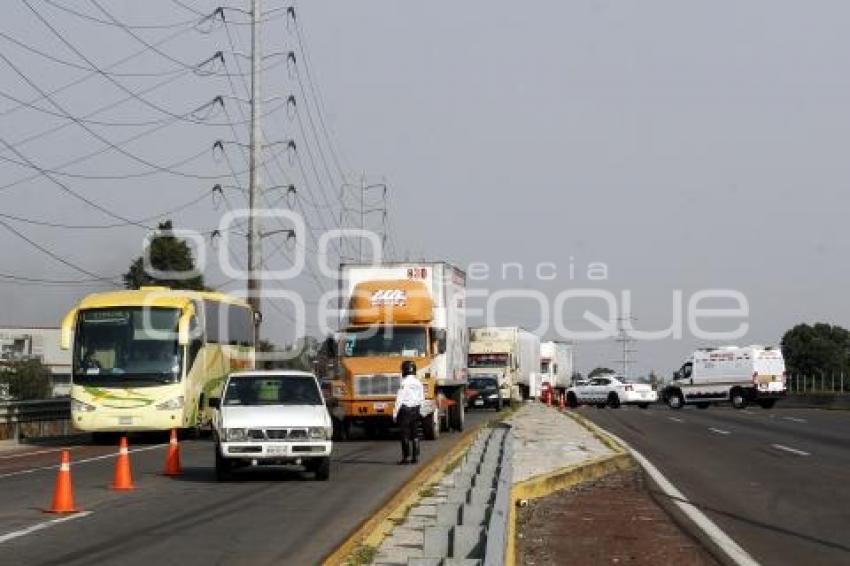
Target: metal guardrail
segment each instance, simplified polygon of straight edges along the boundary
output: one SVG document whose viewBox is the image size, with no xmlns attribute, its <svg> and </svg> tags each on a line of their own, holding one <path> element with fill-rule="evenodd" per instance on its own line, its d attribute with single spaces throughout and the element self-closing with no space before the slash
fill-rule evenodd
<svg viewBox="0 0 850 566">
<path fill-rule="evenodd" d="M 70 398 L 61 399 L 18 401 L 0 402 L 0 423 L 19 423 L 70 419 Z"/>
<path fill-rule="evenodd" d="M 43 423 L 70 420 L 70 398 L 60 399 L 0 402 L 0 428 L 4 429 L 5 434 L 0 436 L 16 440 L 20 438 L 22 427 L 36 423 Z"/>
</svg>

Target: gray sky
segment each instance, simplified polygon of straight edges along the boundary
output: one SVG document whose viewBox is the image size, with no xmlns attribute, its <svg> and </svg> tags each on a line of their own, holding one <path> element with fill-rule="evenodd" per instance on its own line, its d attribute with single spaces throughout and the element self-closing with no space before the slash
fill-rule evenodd
<svg viewBox="0 0 850 566">
<path fill-rule="evenodd" d="M 850 308 L 844 298 L 848 241 L 843 231 L 850 163 L 843 154 L 850 134 L 847 16 L 847 2 L 753 1 L 749 2 L 617 1 L 533 2 L 415 2 L 379 1 L 302 3 L 297 18 L 346 174 L 385 178 L 391 186 L 393 236 L 402 255 L 491 264 L 495 277 L 476 286 L 541 290 L 551 298 L 564 289 L 600 285 L 584 277 L 588 262 L 605 262 L 611 276 L 601 286 L 612 291 L 632 290 L 637 328 L 656 329 L 670 325 L 673 289 L 733 288 L 746 294 L 750 307 L 750 332 L 740 343 L 775 343 L 796 322 L 821 320 L 847 325 Z M 136 219 L 171 209 L 202 194 L 215 183 L 233 184 L 226 161 L 201 152 L 219 138 L 233 139 L 231 129 L 180 122 L 128 144 L 127 151 L 147 161 L 220 180 L 186 178 L 163 172 L 132 179 L 57 178 L 70 188 L 122 216 Z M 65 258 L 97 274 L 117 275 L 140 250 L 143 229 L 65 230 L 34 226 L 6 219 L 9 225 Z M 313 147 L 323 194 L 306 154 L 313 137 L 281 110 L 266 119 L 269 142 L 295 137 L 310 186 L 285 154 L 270 170 L 274 182 L 296 181 L 315 233 L 335 222 L 323 202 L 336 206 L 338 191 Z M 106 20 L 93 2 L 27 0 L 70 43 L 101 68 L 143 47 L 124 30 L 86 21 L 54 7 L 58 3 Z M 76 225 L 120 222 L 78 201 L 42 177 L 0 190 L 0 213 Z M 188 74 L 147 95 L 90 118 L 105 121 L 163 121 L 162 109 L 180 115 L 231 89 L 226 79 Z M 1 323 L 54 324 L 86 287 L 3 285 Z M 0 226 L 0 272 L 53 279 L 87 278 L 31 248 Z M 22 4 L 7 7 L 0 32 L 75 65 L 87 65 Z M 103 146 L 78 125 L 16 147 L 33 162 L 52 168 Z M 229 50 L 228 30 L 242 52 L 249 48 L 246 27 L 233 25 L 203 34 L 191 30 L 161 46 L 164 53 L 185 62 L 201 61 L 217 49 Z M 0 51 L 42 89 L 53 90 L 87 73 L 48 61 L 0 37 Z M 170 0 L 138 3 L 97 1 L 118 19 L 136 25 L 179 23 L 193 14 Z M 54 96 L 76 118 L 128 95 L 113 83 L 98 76 Z M 10 144 L 68 121 L 35 110 L 8 111 L 15 103 L 0 96 L 0 137 Z M 638 369 L 669 373 L 699 341 L 686 334 L 684 340 L 637 343 Z M 113 77 L 134 93 L 167 79 L 181 68 L 159 54 L 149 53 L 113 69 L 124 74 L 173 72 L 168 76 Z M 151 172 L 149 167 L 113 151 L 62 170 L 77 175 L 122 175 Z M 296 83 L 279 59 L 270 58 L 266 96 L 297 94 L 302 118 L 307 110 Z M 205 231 L 214 228 L 220 213 L 209 198 L 173 216 L 178 225 Z M 267 52 L 295 49 L 304 64 L 293 28 L 279 19 L 264 26 Z M 579 369 L 612 364 L 619 356 L 614 342 L 578 345 Z M 37 95 L 6 62 L 0 61 L 0 91 L 30 101 Z M 516 302 L 499 311 L 500 324 L 537 325 L 531 304 Z M 155 126 L 90 126 L 113 143 Z M 0 188 L 32 173 L 21 166 L 0 162 Z M 531 274 L 539 261 L 559 264 L 557 281 L 537 281 Z M 501 279 L 499 266 L 508 261 L 526 265 L 526 278 Z M 268 334 L 284 340 L 287 323 L 267 308 Z M 182 28 L 132 30 L 151 43 Z M 315 297 L 315 280 L 306 276 L 285 285 Z M 237 146 L 226 147 L 235 169 L 244 170 L 245 160 Z M 227 101 L 228 113 L 211 121 L 241 120 L 237 103 Z M 246 69 L 246 62 L 229 56 L 227 70 Z M 212 284 L 225 279 L 213 265 L 206 274 Z M 213 3 L 186 0 L 185 4 L 206 12 Z M 234 206 L 245 201 L 236 190 L 230 193 Z M 274 254 L 270 264 L 284 267 L 287 261 Z M 39 100 L 38 106 L 62 114 L 55 106 Z M 239 125 L 236 132 L 244 142 L 247 129 Z M 2 157 L 19 159 L 1 146 Z"/>
</svg>

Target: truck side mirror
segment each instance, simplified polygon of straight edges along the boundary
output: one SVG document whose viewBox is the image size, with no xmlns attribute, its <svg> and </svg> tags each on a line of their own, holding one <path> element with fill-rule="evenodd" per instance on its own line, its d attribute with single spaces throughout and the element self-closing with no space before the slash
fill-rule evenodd
<svg viewBox="0 0 850 566">
<path fill-rule="evenodd" d="M 682 378 L 682 374 L 680 371 L 676 371 L 673 375 L 673 380 L 678 380 Z"/>
<path fill-rule="evenodd" d="M 221 402 L 220 398 L 214 398 L 212 397 L 208 399 L 208 405 L 210 408 L 219 409 L 220 407 Z"/>
<path fill-rule="evenodd" d="M 435 347 L 435 349 L 438 354 L 442 354 L 446 352 L 447 340 L 446 333 L 446 329 L 432 329 L 432 335 Z"/>
</svg>

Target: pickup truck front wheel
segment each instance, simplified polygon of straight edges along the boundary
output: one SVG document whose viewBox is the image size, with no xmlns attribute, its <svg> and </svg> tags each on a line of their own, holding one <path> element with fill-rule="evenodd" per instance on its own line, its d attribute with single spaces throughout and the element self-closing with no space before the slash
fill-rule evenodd
<svg viewBox="0 0 850 566">
<path fill-rule="evenodd" d="M 233 466 L 232 467 L 232 462 L 222 456 L 220 447 L 217 443 L 215 446 L 215 467 L 216 477 L 218 481 L 227 481 L 231 479 Z"/>
<path fill-rule="evenodd" d="M 315 475 L 315 479 L 319 481 L 325 481 L 329 480 L 330 476 L 330 458 L 328 457 L 318 459 L 312 466 Z"/>
</svg>

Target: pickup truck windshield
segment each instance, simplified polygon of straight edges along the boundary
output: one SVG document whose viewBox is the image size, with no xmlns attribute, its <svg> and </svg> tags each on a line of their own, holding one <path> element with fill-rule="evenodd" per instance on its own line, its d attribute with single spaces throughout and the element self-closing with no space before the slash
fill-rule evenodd
<svg viewBox="0 0 850 566">
<path fill-rule="evenodd" d="M 422 327 L 388 327 L 386 328 L 373 328 L 360 332 L 350 332 L 346 334 L 342 344 L 343 355 L 347 357 L 423 357 L 427 355 L 427 336 L 426 329 Z"/>
<path fill-rule="evenodd" d="M 317 383 L 313 377 L 309 376 L 242 376 L 232 378 L 229 382 L 223 398 L 223 406 L 258 406 L 281 405 L 322 405 L 322 400 Z"/>
</svg>

